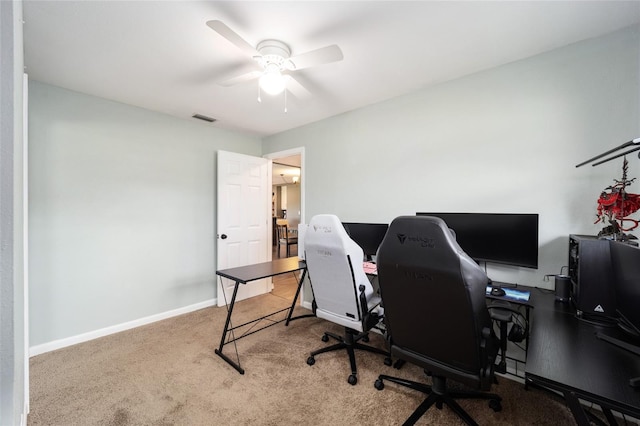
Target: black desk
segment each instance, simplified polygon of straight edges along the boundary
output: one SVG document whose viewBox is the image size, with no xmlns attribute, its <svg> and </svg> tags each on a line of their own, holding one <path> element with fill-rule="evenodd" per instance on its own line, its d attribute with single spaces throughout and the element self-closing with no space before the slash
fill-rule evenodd
<svg viewBox="0 0 640 426">
<path fill-rule="evenodd" d="M 236 346 L 236 356 L 238 363 L 232 360 L 222 352 L 225 345 L 233 342 L 261 330 L 286 320 L 286 326 L 292 320 L 300 318 L 314 316 L 310 314 L 292 318 L 292 314 L 299 295 L 300 290 L 307 272 L 305 262 L 299 261 L 297 257 L 289 257 L 291 258 L 278 259 L 273 261 L 222 270 L 218 270 L 216 274 L 221 277 L 227 278 L 235 281 L 234 291 L 231 300 L 227 305 L 227 316 L 219 347 L 214 352 L 235 368 L 240 374 L 244 374 L 244 370 L 240 365 Z M 302 274 L 291 306 L 250 321 L 246 322 L 235 327 L 231 325 L 231 319 L 237 293 L 240 284 L 245 284 L 252 281 L 288 273 L 292 273 L 302 270 Z M 271 320 L 266 326 L 244 333 L 236 338 L 233 332 L 235 329 L 269 318 L 277 314 L 288 310 L 286 318 L 278 320 Z M 227 340 L 228 333 L 231 333 L 231 338 Z M 226 303 L 226 294 L 222 293 L 224 297 Z"/>
<path fill-rule="evenodd" d="M 579 425 L 589 425 L 589 417 L 580 404 L 577 398 L 600 405 L 608 421 L 612 424 L 617 424 L 610 410 L 626 414 L 640 419 L 640 390 L 628 386 L 629 378 L 640 376 L 640 357 L 597 338 L 595 332 L 600 331 L 608 335 L 623 337 L 622 333 L 614 327 L 605 327 L 591 324 L 575 317 L 573 312 L 567 304 L 556 302 L 553 294 L 544 293 L 539 290 L 532 290 L 532 301 L 535 308 L 531 326 L 525 372 L 525 381 L 560 392 L 564 397 L 576 420 Z"/>
</svg>

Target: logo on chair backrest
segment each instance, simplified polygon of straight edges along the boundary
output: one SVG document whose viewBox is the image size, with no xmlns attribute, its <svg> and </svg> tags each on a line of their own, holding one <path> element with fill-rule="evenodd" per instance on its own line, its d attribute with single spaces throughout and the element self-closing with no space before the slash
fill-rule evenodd
<svg viewBox="0 0 640 426">
<path fill-rule="evenodd" d="M 435 244 L 434 239 L 428 237 L 418 236 L 408 236 L 405 234 L 397 234 L 398 239 L 401 244 L 405 244 L 405 242 L 414 243 L 419 243 L 420 247 L 427 248 L 434 248 Z"/>
<path fill-rule="evenodd" d="M 326 226 L 314 225 L 313 228 L 315 232 L 319 232 L 330 233 L 332 232 L 332 228 L 330 226 Z"/>
<path fill-rule="evenodd" d="M 428 281 L 433 281 L 433 277 L 427 273 L 425 272 L 419 271 L 405 270 L 401 273 L 406 277 L 413 280 Z"/>
</svg>

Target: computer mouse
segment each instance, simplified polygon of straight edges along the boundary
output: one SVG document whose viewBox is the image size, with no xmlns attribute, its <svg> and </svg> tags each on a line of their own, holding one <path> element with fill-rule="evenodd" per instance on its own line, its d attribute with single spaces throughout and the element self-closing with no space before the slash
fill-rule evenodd
<svg viewBox="0 0 640 426">
<path fill-rule="evenodd" d="M 500 287 L 493 287 L 491 290 L 491 295 L 494 296 L 503 296 L 505 295 L 505 291 Z"/>
</svg>

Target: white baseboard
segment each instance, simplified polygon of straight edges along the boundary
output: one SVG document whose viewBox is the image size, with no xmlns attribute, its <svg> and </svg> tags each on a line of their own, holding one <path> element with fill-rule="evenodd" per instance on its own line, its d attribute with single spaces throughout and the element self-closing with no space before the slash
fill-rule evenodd
<svg viewBox="0 0 640 426">
<path fill-rule="evenodd" d="M 162 320 L 191 312 L 208 307 L 217 305 L 217 299 L 211 299 L 202 302 L 165 312 L 153 315 L 117 325 L 107 327 L 78 335 L 30 347 L 29 352 L 30 357 L 77 344 L 119 332 L 145 325 Z"/>
<path fill-rule="evenodd" d="M 27 394 L 23 407 L 23 411 L 21 415 L 21 426 L 27 426 L 27 419 L 30 409 L 29 402 L 29 398 Z"/>
</svg>

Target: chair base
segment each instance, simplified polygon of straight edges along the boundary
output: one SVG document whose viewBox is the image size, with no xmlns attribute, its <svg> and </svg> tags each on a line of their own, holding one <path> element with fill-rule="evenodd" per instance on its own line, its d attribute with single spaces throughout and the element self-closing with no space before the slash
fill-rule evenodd
<svg viewBox="0 0 640 426">
<path fill-rule="evenodd" d="M 337 339 L 339 343 L 316 350 L 312 352 L 307 360 L 307 364 L 311 365 L 315 364 L 315 356 L 322 353 L 345 349 L 348 353 L 351 370 L 351 374 L 348 378 L 348 383 L 354 386 L 357 382 L 357 369 L 355 355 L 355 350 L 357 349 L 379 354 L 386 355 L 385 362 L 386 365 L 391 365 L 390 353 L 381 349 L 359 343 L 360 340 L 368 341 L 368 332 L 359 333 L 355 330 L 346 327 L 344 337 L 335 334 L 330 332 L 325 332 L 322 338 L 323 341 L 328 341 L 330 337 Z"/>
<path fill-rule="evenodd" d="M 489 400 L 489 405 L 493 410 L 497 412 L 501 410 L 501 397 L 496 394 L 472 391 L 448 391 L 446 383 L 446 378 L 441 376 L 433 376 L 433 386 L 404 379 L 385 375 L 380 375 L 374 385 L 379 390 L 384 389 L 384 380 L 391 382 L 425 393 L 429 396 L 424 400 L 404 423 L 405 426 L 414 425 L 427 411 L 434 403 L 438 409 L 442 409 L 443 404 L 445 404 L 468 425 L 473 425 L 477 426 L 477 424 L 469 415 L 454 399 L 485 399 Z"/>
</svg>

